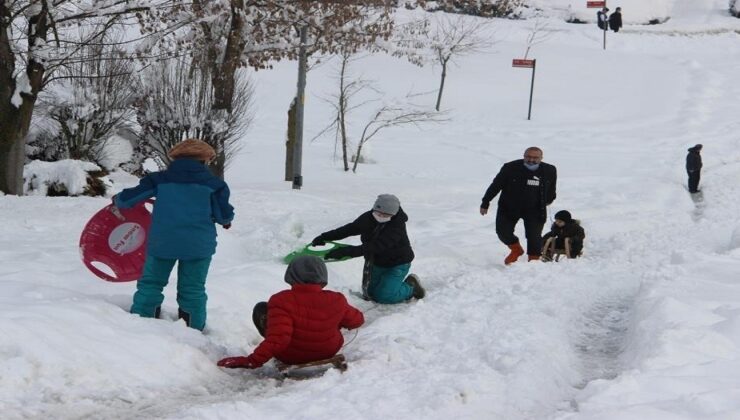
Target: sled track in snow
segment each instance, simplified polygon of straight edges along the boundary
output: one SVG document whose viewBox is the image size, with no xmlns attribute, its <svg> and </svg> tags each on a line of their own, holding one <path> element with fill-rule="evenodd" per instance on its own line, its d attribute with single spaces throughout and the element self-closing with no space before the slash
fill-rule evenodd
<svg viewBox="0 0 740 420">
<path fill-rule="evenodd" d="M 577 389 L 583 389 L 590 382 L 597 379 L 612 380 L 621 372 L 620 356 L 624 348 L 624 341 L 627 333 L 634 296 L 618 296 L 596 302 L 584 316 L 582 322 L 582 332 L 575 344 L 578 354 L 580 355 L 584 374 L 581 383 L 577 385 Z"/>
</svg>

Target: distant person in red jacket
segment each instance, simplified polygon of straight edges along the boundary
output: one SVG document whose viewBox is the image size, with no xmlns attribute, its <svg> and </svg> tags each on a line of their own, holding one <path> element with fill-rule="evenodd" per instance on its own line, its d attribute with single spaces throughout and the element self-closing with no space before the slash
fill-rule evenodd
<svg viewBox="0 0 740 420">
<path fill-rule="evenodd" d="M 229 368 L 259 368 L 273 357 L 286 364 L 301 364 L 330 358 L 337 354 L 344 342 L 340 328 L 356 329 L 364 323 L 364 315 L 348 303 L 343 294 L 322 289 L 327 285 L 327 270 L 323 260 L 314 256 L 298 256 L 290 263 L 286 271 L 284 279 L 291 287 L 272 296 L 268 302 L 261 302 L 256 305 L 253 312 L 253 320 L 259 333 L 265 338 L 249 356 L 229 357 L 219 361 L 218 366 Z"/>
</svg>

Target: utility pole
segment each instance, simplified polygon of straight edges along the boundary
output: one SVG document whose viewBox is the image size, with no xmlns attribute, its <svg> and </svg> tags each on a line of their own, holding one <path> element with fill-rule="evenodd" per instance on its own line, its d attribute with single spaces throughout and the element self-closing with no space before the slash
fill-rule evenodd
<svg viewBox="0 0 740 420">
<path fill-rule="evenodd" d="M 307 58 L 308 26 L 304 23 L 300 29 L 299 63 L 295 115 L 295 147 L 293 155 L 293 180 L 292 189 L 300 189 L 303 183 L 302 172 L 302 145 L 303 137 L 304 115 L 305 93 L 307 65 Z"/>
</svg>

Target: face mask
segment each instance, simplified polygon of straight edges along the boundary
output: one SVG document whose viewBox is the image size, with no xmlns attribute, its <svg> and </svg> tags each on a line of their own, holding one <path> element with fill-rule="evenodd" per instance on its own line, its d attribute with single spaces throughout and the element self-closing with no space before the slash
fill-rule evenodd
<svg viewBox="0 0 740 420">
<path fill-rule="evenodd" d="M 377 214 L 379 213 L 373 212 L 372 214 L 375 220 L 379 223 L 385 223 L 391 220 L 392 216 L 381 216 Z"/>
<path fill-rule="evenodd" d="M 536 171 L 539 167 L 540 164 L 538 163 L 529 163 L 525 161 L 524 164 L 524 165 L 528 170 L 532 171 Z"/>
</svg>

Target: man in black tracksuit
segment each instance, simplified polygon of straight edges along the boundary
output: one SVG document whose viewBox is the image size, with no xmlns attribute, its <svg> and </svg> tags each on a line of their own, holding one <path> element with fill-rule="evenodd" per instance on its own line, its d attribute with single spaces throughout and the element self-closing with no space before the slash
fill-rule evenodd
<svg viewBox="0 0 740 420">
<path fill-rule="evenodd" d="M 700 179 L 700 174 L 702 166 L 702 159 L 700 153 L 703 146 L 698 144 L 688 149 L 688 153 L 686 159 L 686 168 L 688 175 L 688 186 L 690 194 L 699 192 L 698 186 Z"/>
<path fill-rule="evenodd" d="M 527 241 L 527 252 L 529 261 L 539 259 L 542 249 L 542 232 L 546 219 L 546 207 L 553 202 L 556 197 L 556 190 L 557 172 L 555 166 L 542 162 L 543 151 L 536 147 L 529 147 L 524 154 L 524 158 L 505 163 L 485 193 L 480 208 L 481 215 L 487 214 L 491 200 L 500 192 L 496 217 L 496 231 L 500 240 L 509 247 L 511 251 L 504 261 L 507 265 L 516 261 L 524 252 L 514 231 L 515 226 L 519 219 L 523 219 Z"/>
</svg>

